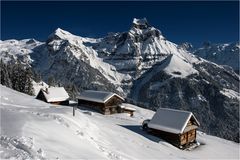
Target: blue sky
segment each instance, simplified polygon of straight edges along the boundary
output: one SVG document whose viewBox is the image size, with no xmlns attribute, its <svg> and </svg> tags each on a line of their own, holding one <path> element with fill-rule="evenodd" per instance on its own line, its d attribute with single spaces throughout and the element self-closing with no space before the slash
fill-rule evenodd
<svg viewBox="0 0 240 160">
<path fill-rule="evenodd" d="M 8 1 L 1 1 L 1 40 L 14 39 L 34 38 L 41 41 L 45 41 L 50 33 L 59 27 L 76 35 L 92 37 L 103 37 L 109 32 L 120 32 L 127 31 L 130 29 L 133 17 L 140 18 L 146 17 L 151 25 L 161 30 L 164 36 L 169 40 L 176 43 L 189 42 L 196 46 L 200 46 L 205 41 L 209 41 L 215 43 L 236 42 L 239 38 L 239 2 L 207 1 L 194 2 L 194 1 L 177 2 L 172 1 L 168 2 L 161 1 L 157 2 L 134 2 L 136 1 L 129 2 L 125 1 L 119 2 L 88 2 L 74 1 L 70 2 L 64 1 L 56 2 L 40 1 L 36 2 L 32 1 L 20 2 Z"/>
</svg>

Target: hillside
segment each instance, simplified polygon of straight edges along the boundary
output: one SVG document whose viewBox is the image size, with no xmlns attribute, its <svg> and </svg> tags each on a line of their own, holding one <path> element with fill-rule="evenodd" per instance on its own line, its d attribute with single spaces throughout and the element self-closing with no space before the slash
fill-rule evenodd
<svg viewBox="0 0 240 160">
<path fill-rule="evenodd" d="M 137 110 L 133 118 L 126 114 L 118 114 L 107 116 L 81 109 L 77 109 L 75 118 L 72 115 L 72 108 L 67 106 L 57 106 L 48 104 L 35 99 L 32 97 L 12 90 L 1 85 L 0 90 L 1 128 L 1 138 L 0 155 L 1 159 L 91 159 L 107 159 L 111 160 L 122 159 L 160 159 L 158 158 L 168 159 L 238 159 L 239 144 L 199 132 L 197 135 L 197 140 L 201 145 L 197 148 L 191 151 L 186 151 L 178 149 L 170 144 L 156 137 L 147 134 L 140 130 L 140 123 L 147 118 L 151 118 L 155 112 L 134 106 Z"/>
<path fill-rule="evenodd" d="M 220 65 L 199 57 L 186 49 L 189 45 L 184 46 L 175 44 L 166 38 L 160 30 L 154 27 L 145 19 L 138 19 L 134 18 L 132 23 L 128 31 L 120 33 L 113 33 L 109 34 L 105 37 L 97 39 L 78 36 L 59 28 L 57 29 L 47 37 L 45 42 L 39 42 L 33 39 L 19 40 L 8 40 L 0 42 L 0 56 L 5 63 L 15 63 L 19 61 L 23 64 L 30 67 L 36 72 L 41 74 L 43 81 L 48 82 L 49 77 L 54 77 L 57 83 L 65 87 L 69 84 L 74 84 L 80 93 L 84 89 L 105 90 L 115 92 L 123 96 L 136 104 L 154 111 L 160 107 L 173 108 L 192 111 L 197 117 L 201 124 L 201 129 L 206 133 L 234 141 L 239 143 L 239 104 L 240 100 L 239 89 L 239 75 L 235 73 L 232 68 Z M 234 56 L 237 52 L 237 47 L 234 51 Z"/>
</svg>

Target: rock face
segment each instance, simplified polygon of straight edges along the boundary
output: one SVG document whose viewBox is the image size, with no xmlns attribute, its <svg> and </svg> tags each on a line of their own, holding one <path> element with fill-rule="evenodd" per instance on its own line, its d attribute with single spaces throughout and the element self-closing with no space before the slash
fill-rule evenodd
<svg viewBox="0 0 240 160">
<path fill-rule="evenodd" d="M 194 52 L 194 46 L 190 43 L 187 42 L 180 44 L 179 47 L 185 50 L 190 52 Z"/>
<path fill-rule="evenodd" d="M 128 32 L 118 33 L 110 33 L 106 37 L 99 39 L 85 38 L 73 35 L 65 30 L 58 29 L 49 36 L 45 43 L 39 42 L 35 40 L 24 40 L 18 41 L 14 40 L 2 41 L 0 43 L 1 58 L 6 62 L 14 62 L 18 60 L 27 65 L 31 66 L 35 70 L 41 73 L 46 82 L 49 76 L 55 77 L 56 81 L 64 85 L 70 83 L 74 83 L 80 90 L 87 89 L 106 90 L 116 92 L 124 96 L 129 100 L 142 106 L 155 110 L 160 107 L 164 107 L 182 109 L 192 111 L 200 121 L 202 130 L 208 133 L 239 142 L 239 114 L 239 103 L 240 99 L 239 90 L 239 75 L 235 73 L 231 67 L 221 66 L 201 58 L 193 54 L 189 48 L 193 47 L 189 44 L 178 45 L 169 41 L 162 35 L 161 31 L 151 26 L 146 19 L 134 19 L 131 27 Z M 200 48 L 196 53 L 203 53 Z"/>
</svg>

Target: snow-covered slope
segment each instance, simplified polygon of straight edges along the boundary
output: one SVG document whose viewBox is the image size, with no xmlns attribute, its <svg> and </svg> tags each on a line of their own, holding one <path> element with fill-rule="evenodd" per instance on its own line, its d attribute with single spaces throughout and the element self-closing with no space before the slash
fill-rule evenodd
<svg viewBox="0 0 240 160">
<path fill-rule="evenodd" d="M 239 159 L 239 144 L 212 136 L 207 135 L 201 132 L 197 133 L 197 140 L 201 145 L 197 148 L 191 151 L 186 151 L 178 149 L 170 144 L 156 137 L 147 134 L 140 129 L 140 125 L 143 120 L 152 117 L 154 112 L 149 110 L 143 109 L 136 106 L 130 106 L 137 109 L 133 118 L 126 114 L 118 114 L 107 116 L 85 110 L 77 109 L 75 118 L 72 115 L 72 108 L 67 106 L 59 106 L 51 105 L 35 99 L 32 97 L 12 90 L 0 85 L 0 89 L 1 129 L 0 155 L 1 159 L 108 159 L 112 160 L 127 159 L 217 159 Z"/>
<path fill-rule="evenodd" d="M 0 58 L 4 61 L 10 63 L 14 63 L 18 60 L 24 64 L 29 65 L 31 64 L 33 60 L 31 59 L 30 55 L 33 51 L 34 48 L 44 43 L 38 41 L 34 39 L 29 39 L 19 40 L 11 39 L 13 40 L 0 41 L 0 54 L 1 52 Z"/>
</svg>

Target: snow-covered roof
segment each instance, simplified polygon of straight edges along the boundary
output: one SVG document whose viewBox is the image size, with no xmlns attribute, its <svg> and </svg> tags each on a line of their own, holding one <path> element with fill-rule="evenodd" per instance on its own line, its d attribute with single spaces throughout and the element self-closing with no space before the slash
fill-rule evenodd
<svg viewBox="0 0 240 160">
<path fill-rule="evenodd" d="M 41 90 L 43 93 L 48 103 L 49 102 L 64 101 L 69 99 L 69 96 L 65 89 L 62 87 L 49 87 L 51 88 L 41 89 Z"/>
<path fill-rule="evenodd" d="M 35 96 L 36 94 L 36 97 L 41 89 L 45 89 L 45 88 L 49 87 L 48 84 L 47 84 L 43 81 L 38 82 L 32 81 L 34 93 Z"/>
<path fill-rule="evenodd" d="M 125 105 L 121 104 L 120 107 L 120 108 L 131 111 L 136 111 L 136 109 L 132 107 L 128 106 L 130 105 L 123 104 Z"/>
<path fill-rule="evenodd" d="M 180 134 L 186 132 L 185 127 L 186 129 L 187 124 L 192 117 L 196 123 L 195 126 L 200 126 L 200 124 L 192 113 L 193 112 L 177 110 L 164 108 L 159 108 L 149 123 L 148 126 L 151 128 L 159 130 L 176 134 Z"/>
<path fill-rule="evenodd" d="M 82 92 L 77 98 L 79 99 L 91 101 L 100 103 L 104 103 L 110 99 L 111 97 L 116 96 L 123 100 L 125 99 L 120 96 L 114 93 L 105 91 L 98 91 L 90 90 L 86 90 Z"/>
</svg>

